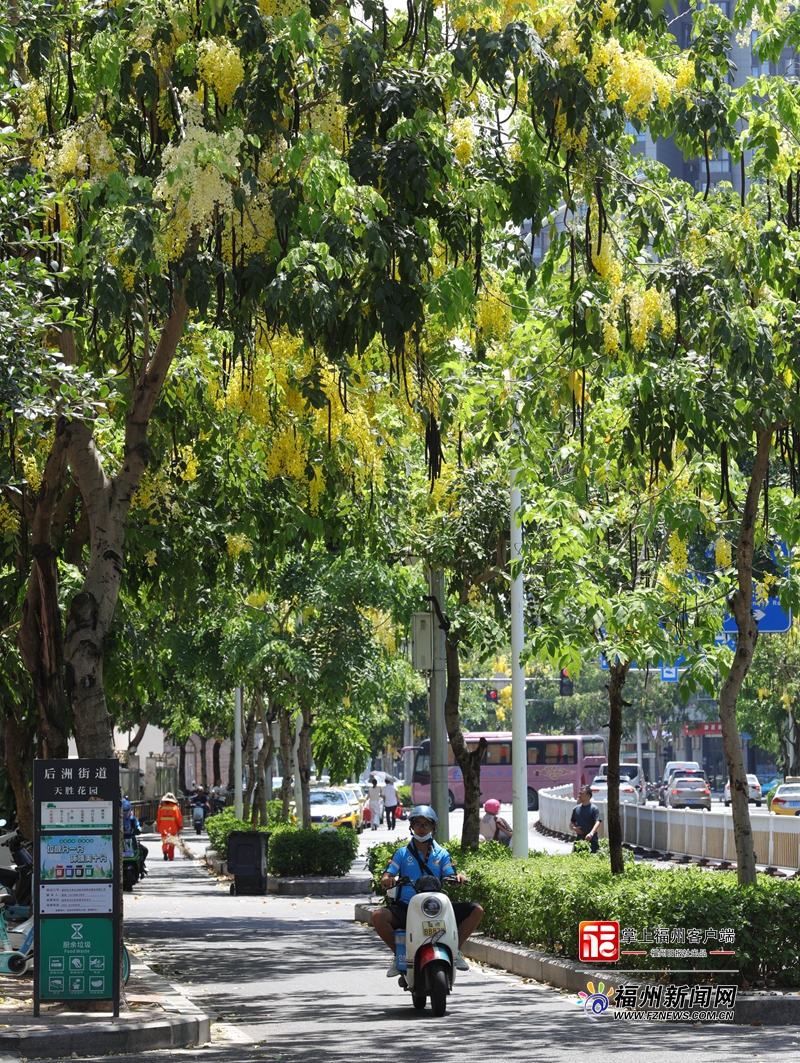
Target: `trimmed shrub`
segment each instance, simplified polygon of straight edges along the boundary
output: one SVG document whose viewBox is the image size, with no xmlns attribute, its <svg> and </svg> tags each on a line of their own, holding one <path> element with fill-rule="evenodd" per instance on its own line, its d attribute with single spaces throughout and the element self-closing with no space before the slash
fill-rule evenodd
<svg viewBox="0 0 800 1063">
<path fill-rule="evenodd" d="M 226 858 L 228 837 L 234 831 L 243 831 L 254 830 L 252 823 L 236 818 L 233 806 L 228 806 L 216 815 L 207 818 L 205 825 L 208 833 L 211 846 L 223 859 Z"/>
<path fill-rule="evenodd" d="M 397 790 L 400 802 L 404 808 L 409 809 L 412 805 L 411 786 L 398 786 Z"/>
<path fill-rule="evenodd" d="M 305 877 L 309 876 L 340 877 L 348 872 L 358 852 L 359 840 L 355 832 L 347 827 L 334 830 L 315 828 L 307 829 L 284 825 L 272 832 L 268 849 L 268 873 L 285 877 Z"/>
<path fill-rule="evenodd" d="M 566 855 L 532 854 L 527 860 L 513 860 L 509 849 L 494 843 L 482 844 L 477 852 L 462 851 L 457 841 L 447 845 L 458 871 L 466 874 L 470 881 L 452 892 L 455 899 L 478 901 L 485 911 L 479 932 L 503 940 L 540 949 L 578 961 L 578 930 L 580 921 L 613 920 L 642 934 L 646 927 L 653 939 L 656 931 L 693 930 L 701 932 L 697 941 L 663 942 L 677 948 L 733 949 L 734 956 L 698 958 L 660 957 L 655 962 L 662 969 L 693 967 L 700 971 L 722 966 L 737 968 L 750 983 L 760 978 L 783 986 L 800 986 L 800 880 L 783 880 L 760 876 L 754 885 L 739 886 L 735 874 L 711 872 L 692 866 L 663 869 L 629 861 L 623 875 L 612 875 L 602 839 L 600 854 Z M 367 865 L 373 877 L 373 890 L 382 896 L 379 878 L 399 844 L 386 842 L 369 849 Z M 626 967 L 653 967 L 653 956 L 625 956 Z M 734 943 L 721 944 L 714 936 L 706 943 L 705 931 L 732 930 Z"/>
</svg>

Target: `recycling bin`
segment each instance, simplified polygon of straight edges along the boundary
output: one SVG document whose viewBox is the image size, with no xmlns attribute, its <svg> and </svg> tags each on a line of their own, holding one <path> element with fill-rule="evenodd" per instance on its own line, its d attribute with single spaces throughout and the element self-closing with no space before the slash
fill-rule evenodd
<svg viewBox="0 0 800 1063">
<path fill-rule="evenodd" d="M 264 895 L 267 891 L 267 860 L 269 832 L 255 831 L 235 831 L 230 834 L 227 845 L 227 865 L 228 873 L 234 876 L 234 880 L 230 887 L 231 894 L 240 895 Z"/>
</svg>

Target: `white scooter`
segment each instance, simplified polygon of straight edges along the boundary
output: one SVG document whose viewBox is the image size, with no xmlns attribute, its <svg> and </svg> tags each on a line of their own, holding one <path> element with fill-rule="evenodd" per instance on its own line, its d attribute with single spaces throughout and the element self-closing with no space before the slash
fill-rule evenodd
<svg viewBox="0 0 800 1063">
<path fill-rule="evenodd" d="M 449 879 L 440 881 L 433 876 L 423 875 L 414 882 L 406 877 L 400 878 L 395 887 L 386 892 L 392 900 L 399 895 L 403 885 L 413 885 L 416 891 L 408 906 L 406 931 L 395 930 L 396 965 L 401 974 L 399 984 L 407 991 L 411 991 L 414 1009 L 423 1010 L 429 996 L 433 1014 L 438 1017 L 445 1015 L 448 995 L 451 991 L 455 980 L 458 951 L 458 929 L 450 898 L 442 889 Z"/>
</svg>

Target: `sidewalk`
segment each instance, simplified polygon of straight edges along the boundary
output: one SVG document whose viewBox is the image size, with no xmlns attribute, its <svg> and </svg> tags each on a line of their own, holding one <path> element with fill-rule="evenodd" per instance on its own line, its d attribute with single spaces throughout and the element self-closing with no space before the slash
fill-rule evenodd
<svg viewBox="0 0 800 1063">
<path fill-rule="evenodd" d="M 32 1016 L 33 977 L 30 973 L 21 979 L 0 976 L 0 1057 L 18 1054 L 30 1059 L 88 1055 L 89 1045 L 93 1056 L 108 1053 L 115 1055 L 157 1049 L 196 1046 L 210 1041 L 210 1019 L 172 985 L 132 955 L 131 974 L 125 993 L 130 1010 L 115 1018 L 111 1014 L 70 1012 L 66 1003 L 42 1004 L 40 1017 L 36 1019 Z"/>
</svg>

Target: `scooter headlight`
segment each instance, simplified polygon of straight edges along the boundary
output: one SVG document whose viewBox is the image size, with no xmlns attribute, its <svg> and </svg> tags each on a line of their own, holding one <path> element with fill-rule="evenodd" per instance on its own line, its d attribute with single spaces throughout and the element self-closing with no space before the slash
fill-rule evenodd
<svg viewBox="0 0 800 1063">
<path fill-rule="evenodd" d="M 436 896 L 428 896 L 422 903 L 422 910 L 425 915 L 429 917 L 435 917 L 439 915 L 442 910 L 442 903 Z"/>
</svg>

